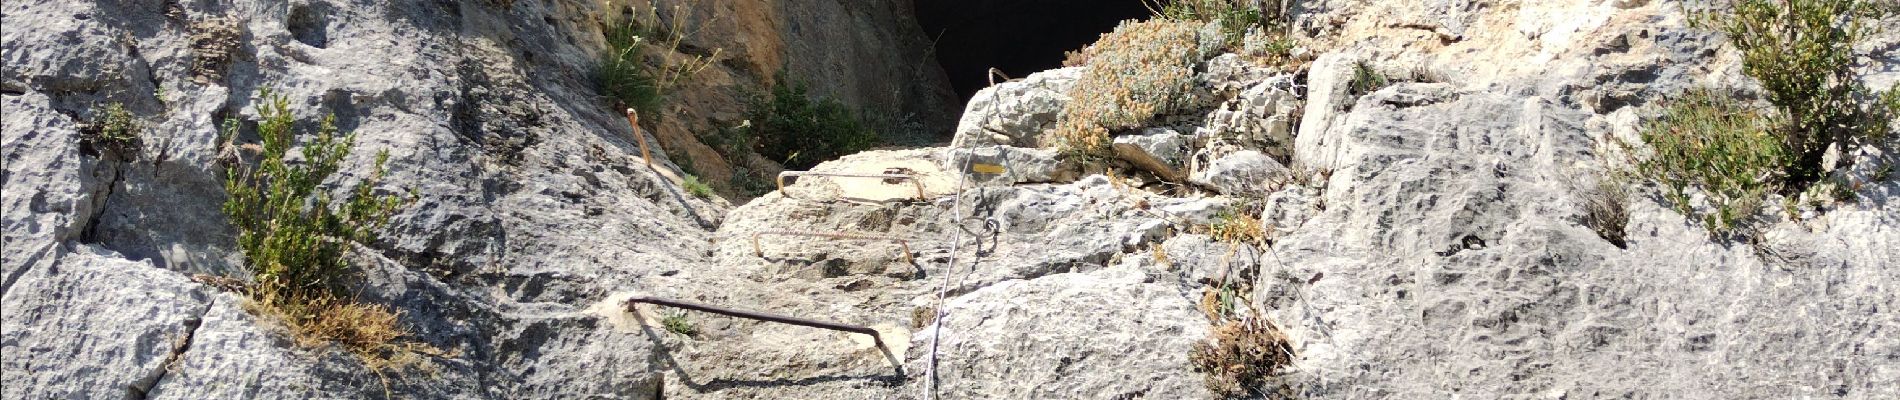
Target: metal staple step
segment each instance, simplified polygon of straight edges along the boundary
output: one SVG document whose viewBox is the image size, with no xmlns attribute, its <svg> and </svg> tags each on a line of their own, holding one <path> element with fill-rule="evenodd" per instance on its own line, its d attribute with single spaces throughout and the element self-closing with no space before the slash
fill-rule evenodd
<svg viewBox="0 0 1900 400">
<path fill-rule="evenodd" d="M 896 180 L 908 180 L 916 187 L 918 201 L 927 199 L 925 190 L 920 180 L 917 176 L 909 174 L 870 174 L 836 173 L 809 171 L 783 171 L 778 175 L 777 182 L 778 191 L 783 195 L 789 196 L 784 190 L 787 177 L 816 176 L 854 178 L 862 178 Z"/>
<path fill-rule="evenodd" d="M 879 333 L 871 327 L 800 318 L 754 311 L 735 309 L 662 298 L 641 296 L 630 298 L 627 302 L 627 312 L 636 312 L 635 306 L 642 303 L 711 313 L 756 320 L 837 331 L 870 335 L 874 339 L 874 343 L 881 348 L 885 345 Z"/>
</svg>

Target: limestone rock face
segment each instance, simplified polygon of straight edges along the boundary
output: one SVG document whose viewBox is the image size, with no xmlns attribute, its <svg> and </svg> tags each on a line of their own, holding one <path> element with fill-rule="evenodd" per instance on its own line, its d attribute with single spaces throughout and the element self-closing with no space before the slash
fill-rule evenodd
<svg viewBox="0 0 1900 400">
<path fill-rule="evenodd" d="M 279 395 L 319 398 L 650 398 L 659 395 L 654 335 L 612 325 L 586 310 L 615 292 L 640 290 L 707 260 L 708 240 L 730 205 L 695 197 L 681 188 L 674 156 L 707 157 L 708 151 L 654 152 L 654 167 L 644 164 L 625 119 L 597 96 L 590 75 L 602 46 L 600 21 L 615 10 L 595 1 L 498 1 L 364 3 L 6 2 L 0 101 L 4 103 L 4 311 L 4 397 L 238 398 Z M 415 334 L 410 340 L 442 351 L 411 369 L 375 374 L 339 349 L 297 347 L 278 322 L 244 310 L 243 298 L 191 279 L 199 275 L 249 278 L 220 205 L 225 200 L 218 128 L 225 118 L 253 119 L 262 87 L 284 95 L 304 122 L 334 112 L 339 129 L 358 133 L 354 150 L 331 184 L 339 189 L 367 177 L 377 152 L 389 151 L 389 172 L 377 191 L 416 194 L 378 240 L 360 250 L 364 301 L 391 305 Z M 666 150 L 692 149 L 694 137 L 740 117 L 742 93 L 769 85 L 781 65 L 822 94 L 880 116 L 910 116 L 922 135 L 948 138 L 952 96 L 933 63 L 917 63 L 926 50 L 905 2 L 828 3 L 828 9 L 784 2 L 662 2 L 660 8 L 693 7 L 706 26 L 682 48 L 690 52 L 722 47 L 720 61 L 675 93 L 676 110 L 646 130 Z M 83 139 L 109 103 L 119 103 L 134 116 L 142 139 L 122 153 Z"/>
<path fill-rule="evenodd" d="M 1196 67 L 1197 106 L 1116 135 L 1154 165 L 1070 155 L 1043 145 L 1083 67 L 1052 70 L 988 88 L 967 106 L 950 146 L 872 150 L 821 164 L 814 171 L 847 175 L 799 178 L 744 205 L 695 196 L 681 186 L 683 157 L 710 171 L 719 152 L 694 140 L 738 120 L 742 93 L 766 87 L 780 67 L 852 105 L 928 111 L 939 81 L 914 68 L 918 39 L 901 2 L 659 1 L 689 9 L 701 32 L 682 51 L 725 50 L 646 133 L 663 147 L 649 167 L 621 113 L 602 103 L 589 82 L 606 5 L 559 0 L 374 3 L 5 2 L 0 97 L 5 166 L 0 214 L 0 396 L 11 398 L 897 398 L 1214 398 L 1188 356 L 1210 333 L 1209 298 L 1272 322 L 1289 337 L 1291 362 L 1254 391 L 1300 398 L 1900 398 L 1900 264 L 1900 183 L 1891 178 L 1900 138 L 1838 156 L 1854 202 L 1796 198 L 1797 208 L 1765 218 L 1748 240 L 1716 239 L 1644 184 L 1631 186 L 1627 235 L 1620 247 L 1585 226 L 1589 187 L 1644 152 L 1638 131 L 1665 97 L 1699 85 L 1750 86 L 1720 37 L 1688 27 L 1675 1 L 1298 1 L 1294 26 L 1318 55 L 1304 73 L 1257 65 L 1241 54 L 1215 56 Z M 257 88 L 283 93 L 304 121 L 330 113 L 358 142 L 329 187 L 343 188 L 368 177 L 377 152 L 389 151 L 389 172 L 376 191 L 415 195 L 378 238 L 352 252 L 362 300 L 399 311 L 411 343 L 433 349 L 414 366 L 375 372 L 337 346 L 308 348 L 213 277 L 248 278 L 225 215 L 218 127 L 225 118 L 254 119 Z M 649 296 L 870 327 L 872 336 L 624 302 Z M 142 127 L 137 145 L 118 150 L 87 139 L 108 103 L 120 103 Z M 1893 82 L 1893 57 L 1875 55 L 1862 80 Z M 1234 239 L 1211 228 L 1242 223 L 1258 218 L 1258 237 Z M 1389 77 L 1387 85 L 1353 85 L 1367 71 Z M 1894 33 L 1870 47 L 1892 49 Z"/>
</svg>

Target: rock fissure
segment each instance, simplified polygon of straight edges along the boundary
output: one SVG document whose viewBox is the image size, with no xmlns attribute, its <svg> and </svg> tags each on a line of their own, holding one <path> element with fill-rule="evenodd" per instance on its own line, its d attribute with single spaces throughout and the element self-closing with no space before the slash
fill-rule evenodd
<svg viewBox="0 0 1900 400">
<path fill-rule="evenodd" d="M 125 398 L 129 400 L 146 400 L 149 396 L 152 389 L 163 382 L 168 373 L 172 372 L 190 349 L 199 328 L 203 325 L 204 319 L 216 303 L 218 297 L 214 296 L 197 315 L 184 321 L 184 332 L 179 338 L 175 340 L 162 362 L 145 376 L 128 386 L 128 391 Z"/>
</svg>

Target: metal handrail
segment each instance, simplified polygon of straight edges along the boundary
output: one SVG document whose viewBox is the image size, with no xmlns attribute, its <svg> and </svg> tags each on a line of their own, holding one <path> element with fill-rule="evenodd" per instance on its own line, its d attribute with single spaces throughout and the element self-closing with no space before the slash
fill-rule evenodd
<svg viewBox="0 0 1900 400">
<path fill-rule="evenodd" d="M 766 235 L 789 236 L 816 237 L 839 239 L 846 239 L 880 241 L 894 241 L 902 247 L 906 262 L 915 263 L 914 257 L 906 239 L 894 237 L 844 233 L 840 232 L 816 232 L 773 230 L 768 230 L 754 233 L 751 238 L 751 243 L 756 256 L 763 258 L 764 254 L 759 240 L 760 236 Z"/>
<path fill-rule="evenodd" d="M 904 174 L 870 174 L 836 173 L 809 171 L 782 171 L 777 178 L 777 186 L 780 193 L 784 196 L 785 181 L 787 177 L 810 176 L 842 177 L 853 178 L 899 179 L 909 181 L 916 187 L 918 200 L 926 199 L 925 191 L 920 179 L 916 175 Z"/>
<path fill-rule="evenodd" d="M 874 339 L 874 343 L 881 348 L 884 346 L 881 336 L 875 329 L 868 327 L 808 319 L 746 310 L 742 310 L 654 297 L 634 297 L 627 300 L 627 312 L 636 312 L 635 305 L 643 303 L 718 314 L 749 319 L 838 331 L 870 335 Z"/>
</svg>

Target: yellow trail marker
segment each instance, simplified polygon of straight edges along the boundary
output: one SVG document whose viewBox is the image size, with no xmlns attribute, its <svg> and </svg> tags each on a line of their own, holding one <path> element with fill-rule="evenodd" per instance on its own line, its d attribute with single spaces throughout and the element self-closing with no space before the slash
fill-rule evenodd
<svg viewBox="0 0 1900 400">
<path fill-rule="evenodd" d="M 1001 165 L 991 164 L 973 163 L 971 166 L 971 171 L 976 173 L 987 174 L 1002 174 L 1006 172 L 1005 167 Z"/>
</svg>

